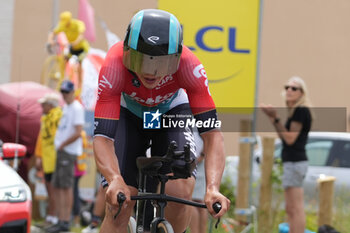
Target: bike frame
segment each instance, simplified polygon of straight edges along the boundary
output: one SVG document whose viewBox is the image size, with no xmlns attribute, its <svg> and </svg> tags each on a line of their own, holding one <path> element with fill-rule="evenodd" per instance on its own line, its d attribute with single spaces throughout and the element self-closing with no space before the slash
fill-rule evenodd
<svg viewBox="0 0 350 233">
<path fill-rule="evenodd" d="M 151 233 L 156 233 L 157 231 L 158 224 L 162 222 L 167 222 L 164 216 L 164 211 L 168 201 L 169 201 L 201 208 L 206 208 L 206 205 L 199 203 L 171 196 L 165 194 L 165 185 L 169 180 L 182 178 L 185 179 L 190 177 L 195 166 L 195 160 L 190 158 L 190 147 L 187 143 L 184 147 L 184 151 L 173 151 L 178 147 L 174 141 L 170 143 L 167 154 L 162 157 L 153 157 L 149 158 L 143 157 L 139 157 L 136 162 L 139 172 L 138 196 L 131 196 L 131 200 L 136 200 L 136 233 L 142 233 L 144 230 L 145 221 L 144 220 L 147 200 L 151 200 L 155 210 L 155 214 L 150 227 Z M 158 179 L 160 183 L 160 191 L 158 194 L 154 193 L 146 193 L 146 182 L 147 176 L 148 176 Z M 122 204 L 126 199 L 124 193 L 118 193 L 117 198 L 119 205 L 118 212 L 114 215 L 114 219 L 120 214 Z M 173 175 L 164 174 L 160 172 L 160 168 L 167 165 L 170 166 L 173 173 Z M 213 209 L 217 214 L 221 209 L 221 204 L 217 202 L 213 204 Z M 215 227 L 219 224 L 220 218 L 219 218 Z M 177 164 L 174 164 L 175 161 L 181 163 Z"/>
<path fill-rule="evenodd" d="M 158 220 L 165 220 L 164 215 L 165 208 L 168 201 L 174 202 L 186 205 L 188 205 L 200 208 L 206 208 L 206 205 L 199 203 L 179 198 L 171 196 L 165 194 L 165 186 L 167 181 L 174 178 L 171 176 L 164 175 L 160 175 L 156 178 L 158 178 L 160 182 L 160 190 L 159 194 L 149 193 L 146 192 L 146 181 L 147 175 L 140 172 L 139 192 L 137 196 L 131 196 L 131 200 L 137 200 L 136 207 L 136 225 L 137 233 L 143 232 L 144 224 L 144 216 L 147 199 L 148 200 L 152 201 L 152 205 L 155 207 L 156 213 L 154 219 L 158 217 Z M 155 232 L 155 228 L 153 230 L 151 225 L 151 233 Z"/>
</svg>

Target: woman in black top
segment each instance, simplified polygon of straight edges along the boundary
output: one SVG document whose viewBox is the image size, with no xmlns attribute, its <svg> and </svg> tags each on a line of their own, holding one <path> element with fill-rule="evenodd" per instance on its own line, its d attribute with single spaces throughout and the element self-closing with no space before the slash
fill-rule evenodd
<svg viewBox="0 0 350 233">
<path fill-rule="evenodd" d="M 280 120 L 274 107 L 270 105 L 262 105 L 262 110 L 270 119 L 283 143 L 282 155 L 283 171 L 282 183 L 284 188 L 286 211 L 290 228 L 290 233 L 303 233 L 305 228 L 305 219 L 303 193 L 302 184 L 307 171 L 307 156 L 305 151 L 305 147 L 307 140 L 308 132 L 310 131 L 312 119 L 311 113 L 309 108 L 310 106 L 307 96 L 307 89 L 304 81 L 299 77 L 292 77 L 285 86 L 285 90 L 284 95 L 288 112 L 288 119 L 284 126 L 280 121 Z"/>
</svg>

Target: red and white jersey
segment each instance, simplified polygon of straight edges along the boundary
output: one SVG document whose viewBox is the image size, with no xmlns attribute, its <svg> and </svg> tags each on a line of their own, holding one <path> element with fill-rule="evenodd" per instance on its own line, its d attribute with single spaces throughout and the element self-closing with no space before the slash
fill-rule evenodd
<svg viewBox="0 0 350 233">
<path fill-rule="evenodd" d="M 125 68 L 123 64 L 123 42 L 119 42 L 112 47 L 109 51 L 99 74 L 98 95 L 95 111 L 95 119 L 103 119 L 118 120 L 121 106 L 125 107 L 136 115 L 142 118 L 142 110 L 146 107 L 159 107 L 172 108 L 180 104 L 187 102 L 189 103 L 194 116 L 210 111 L 215 110 L 215 105 L 209 91 L 206 73 L 203 66 L 194 54 L 185 46 L 183 46 L 179 67 L 176 73 L 165 77 L 161 81 L 154 89 L 147 89 L 137 77 L 137 76 Z"/>
</svg>

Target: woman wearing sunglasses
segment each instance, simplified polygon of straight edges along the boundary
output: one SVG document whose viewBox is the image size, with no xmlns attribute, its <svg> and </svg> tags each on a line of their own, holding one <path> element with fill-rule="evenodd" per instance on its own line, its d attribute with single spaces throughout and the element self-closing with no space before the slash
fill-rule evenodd
<svg viewBox="0 0 350 233">
<path fill-rule="evenodd" d="M 305 147 L 307 141 L 308 133 L 311 127 L 312 117 L 310 110 L 310 103 L 308 99 L 308 94 L 305 82 L 299 77 L 291 77 L 288 81 L 284 88 L 283 94 L 287 108 L 288 114 L 288 118 L 285 124 L 281 123 L 276 110 L 272 105 L 261 105 L 262 110 L 270 119 L 275 129 L 283 143 L 282 155 L 283 171 L 282 183 L 284 188 L 285 200 L 285 206 L 290 229 L 289 233 L 303 233 L 305 228 L 305 219 L 303 193 L 302 185 L 306 174 L 308 165 Z"/>
</svg>

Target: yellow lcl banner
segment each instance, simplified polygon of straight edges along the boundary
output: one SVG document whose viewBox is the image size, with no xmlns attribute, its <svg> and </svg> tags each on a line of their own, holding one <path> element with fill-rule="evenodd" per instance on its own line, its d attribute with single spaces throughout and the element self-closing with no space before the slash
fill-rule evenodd
<svg viewBox="0 0 350 233">
<path fill-rule="evenodd" d="M 206 71 L 209 82 L 210 91 L 218 108 L 250 108 L 248 109 L 235 109 L 234 112 L 251 113 L 255 103 L 255 97 L 259 28 L 260 0 L 219 0 L 215 1 L 211 0 L 158 0 L 158 8 L 164 10 L 168 11 L 175 15 L 183 26 L 184 44 L 190 48 L 203 64 Z"/>
</svg>

